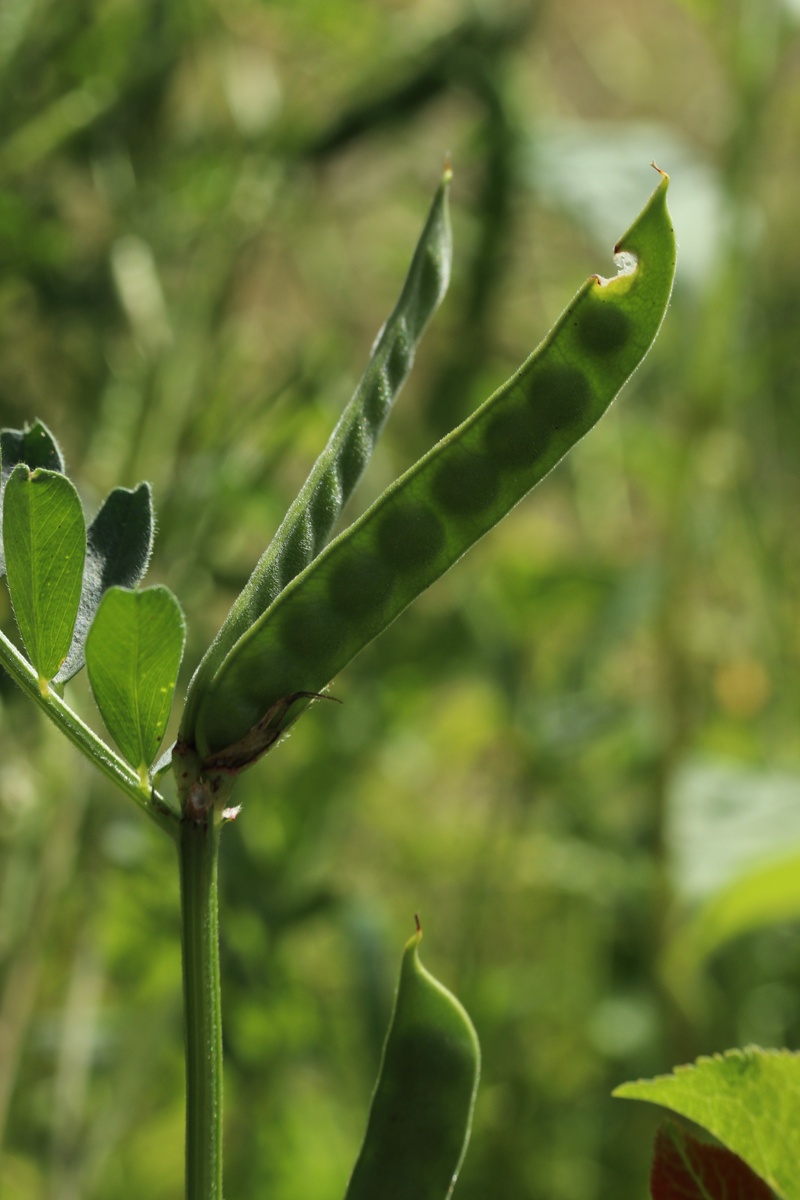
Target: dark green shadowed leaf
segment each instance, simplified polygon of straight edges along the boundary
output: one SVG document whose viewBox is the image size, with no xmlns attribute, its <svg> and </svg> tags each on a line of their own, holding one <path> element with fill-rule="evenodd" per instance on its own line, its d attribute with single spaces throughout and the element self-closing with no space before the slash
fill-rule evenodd
<svg viewBox="0 0 800 1200">
<path fill-rule="evenodd" d="M 185 626 L 182 611 L 174 595 L 164 585 L 133 591 L 113 586 L 103 596 L 86 640 L 85 650 L 88 675 L 95 699 L 105 722 L 124 756 L 139 772 L 143 785 L 147 786 L 148 770 L 155 758 L 166 728 L 185 641 Z"/>
<path fill-rule="evenodd" d="M 0 532 L 2 527 L 3 495 L 8 478 L 16 465 L 23 463 L 31 470 L 41 468 L 64 473 L 64 461 L 61 451 L 52 435 L 43 423 L 38 420 L 21 430 L 5 429 L 0 430 Z M 5 560 L 2 537 L 0 535 L 0 578 L 5 572 Z"/>
<path fill-rule="evenodd" d="M 286 698 L 320 693 L 340 669 L 536 485 L 601 416 L 653 343 L 669 301 L 675 266 L 675 239 L 666 204 L 666 176 L 617 248 L 623 272 L 611 280 L 588 279 L 545 340 L 510 380 L 383 494 L 373 506 L 296 577 L 237 642 L 184 721 L 181 738 L 207 762 L 260 726 L 268 713 L 282 713 L 279 727 L 270 728 L 271 742 L 311 702 L 306 698 L 287 706 Z"/>
<path fill-rule="evenodd" d="M 89 629 L 103 595 L 113 585 L 132 589 L 140 582 L 146 572 L 152 550 L 153 532 L 153 512 L 151 492 L 148 484 L 143 483 L 133 490 L 117 488 L 109 494 L 87 531 L 87 546 L 80 603 L 72 643 L 66 660 L 56 676 L 56 682 L 63 683 L 73 677 L 84 665 L 84 648 Z"/>
<path fill-rule="evenodd" d="M 16 619 L 29 657 L 43 685 L 54 678 L 69 650 L 79 603 L 86 541 L 83 510 L 75 488 L 65 475 L 41 469 L 30 472 L 25 464 L 17 464 L 6 484 L 3 520 L 3 532 L 9 589 Z"/>
<path fill-rule="evenodd" d="M 201 663 L 189 688 L 184 724 L 189 720 L 207 685 L 236 641 L 269 607 L 283 588 L 316 557 L 328 538 L 363 473 L 394 402 L 412 366 L 418 342 L 448 288 L 452 254 L 452 241 L 447 208 L 448 170 L 435 196 L 397 305 L 377 337 L 364 376 L 307 479 Z"/>
<path fill-rule="evenodd" d="M 448 1200 L 467 1148 L 480 1068 L 480 1046 L 470 1018 L 458 1000 L 423 967 L 418 956 L 419 930 L 405 948 L 396 1000 L 363 1143 L 344 1200 Z"/>
</svg>

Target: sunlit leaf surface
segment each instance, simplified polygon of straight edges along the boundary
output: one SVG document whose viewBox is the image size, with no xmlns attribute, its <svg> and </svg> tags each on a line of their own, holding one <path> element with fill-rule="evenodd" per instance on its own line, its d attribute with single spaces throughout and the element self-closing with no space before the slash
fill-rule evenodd
<svg viewBox="0 0 800 1200">
<path fill-rule="evenodd" d="M 670 1075 L 625 1084 L 615 1090 L 616 1097 L 643 1100 L 662 1105 L 706 1128 L 763 1179 L 784 1200 L 800 1200 L 800 1174 L 797 1168 L 800 1161 L 800 1055 L 784 1051 L 767 1051 L 753 1047 L 697 1060 L 694 1065 L 679 1067 Z"/>
<path fill-rule="evenodd" d="M 44 682 L 54 678 L 69 650 L 79 603 L 86 542 L 83 510 L 75 488 L 65 476 L 42 468 L 31 472 L 25 464 L 18 464 L 6 484 L 3 520 L 3 535 L 9 588 L 16 618 L 30 660 Z"/>
<path fill-rule="evenodd" d="M 185 626 L 179 603 L 166 587 L 157 586 L 133 591 L 115 587 L 105 592 L 86 641 L 86 662 L 92 690 L 105 722 L 125 757 L 144 779 L 155 758 L 166 728 L 185 639 Z"/>
</svg>

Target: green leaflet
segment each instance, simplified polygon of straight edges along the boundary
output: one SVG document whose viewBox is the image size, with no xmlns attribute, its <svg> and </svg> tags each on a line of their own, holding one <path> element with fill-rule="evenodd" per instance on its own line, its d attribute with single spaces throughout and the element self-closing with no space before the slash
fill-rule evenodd
<svg viewBox="0 0 800 1200">
<path fill-rule="evenodd" d="M 146 570 L 152 548 L 153 528 L 152 500 L 149 485 L 141 483 L 135 490 L 116 488 L 107 497 L 87 531 L 80 602 L 68 653 L 54 678 L 56 683 L 62 684 L 74 676 L 84 664 L 84 645 L 89 627 L 104 591 L 113 584 L 132 588 L 140 581 Z M 43 423 L 38 420 L 21 430 L 0 429 L 0 522 L 6 483 L 16 465 L 24 463 L 31 471 L 41 468 L 63 475 L 65 470 L 63 457 L 56 441 Z M 0 577 L 5 571 L 2 537 L 0 538 Z"/>
<path fill-rule="evenodd" d="M 64 473 L 64 460 L 58 445 L 50 432 L 41 421 L 35 420 L 31 426 L 25 426 L 22 430 L 4 429 L 0 430 L 0 532 L 2 528 L 2 515 L 5 486 L 12 471 L 17 464 L 23 463 L 33 470 L 40 467 L 60 473 Z M 0 578 L 5 572 L 5 560 L 3 548 L 2 536 L 0 536 Z"/>
<path fill-rule="evenodd" d="M 450 278 L 452 242 L 446 197 L 451 174 L 448 169 L 435 195 L 397 305 L 376 338 L 366 372 L 299 493 L 197 669 L 187 696 L 181 729 L 189 729 L 209 683 L 234 644 L 267 609 L 287 584 L 311 563 L 324 545 L 363 473 L 395 400 L 413 364 L 416 348 L 429 321 L 444 297 Z"/>
<path fill-rule="evenodd" d="M 800 1177 L 796 1168 L 800 1159 L 800 1055 L 784 1051 L 767 1051 L 751 1047 L 700 1059 L 693 1065 L 676 1068 L 673 1074 L 621 1085 L 613 1093 L 616 1097 L 643 1100 L 662 1105 L 702 1126 L 738 1156 L 784 1200 L 800 1200 Z"/>
<path fill-rule="evenodd" d="M 344 1200 L 445 1200 L 450 1196 L 467 1147 L 480 1067 L 480 1050 L 474 1027 L 462 1004 L 421 965 L 417 951 L 422 934 L 419 929 L 405 947 L 396 1000 L 364 1139 Z"/>
<path fill-rule="evenodd" d="M 148 484 L 142 483 L 135 489 L 116 488 L 110 492 L 88 529 L 81 597 L 71 646 L 67 657 L 56 677 L 56 682 L 63 683 L 73 677 L 84 665 L 84 647 L 90 626 L 105 591 L 112 586 L 134 588 L 146 573 L 152 549 L 153 533 L 153 511 L 151 491 Z"/>
<path fill-rule="evenodd" d="M 21 462 L 13 470 L 6 485 L 4 497 L 3 536 L 9 589 L 16 619 L 31 662 L 38 674 L 42 692 L 57 673 L 69 650 L 79 604 L 86 540 L 83 510 L 75 488 L 64 475 L 45 469 L 30 470 Z"/>
<path fill-rule="evenodd" d="M 124 756 L 139 772 L 143 786 L 147 786 L 149 768 L 155 758 L 166 728 L 185 641 L 185 624 L 178 601 L 166 587 L 155 586 L 133 591 L 118 587 L 109 588 L 103 596 L 86 640 L 86 663 L 93 694 L 105 722 Z"/>
<path fill-rule="evenodd" d="M 205 680 L 182 727 L 183 743 L 198 750 L 204 770 L 236 771 L 256 759 L 330 681 L 336 673 L 522 498 L 597 421 L 651 346 L 666 311 L 674 274 L 676 242 L 666 205 L 668 179 L 664 175 L 647 205 L 617 246 L 622 273 L 607 281 L 593 275 L 579 291 L 548 336 L 508 382 L 387 490 L 376 503 L 299 574 L 236 642 L 209 683 Z"/>
</svg>

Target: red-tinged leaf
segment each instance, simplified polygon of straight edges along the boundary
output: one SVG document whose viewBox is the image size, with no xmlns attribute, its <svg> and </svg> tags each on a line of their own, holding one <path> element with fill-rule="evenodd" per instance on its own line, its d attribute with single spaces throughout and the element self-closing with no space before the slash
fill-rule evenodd
<svg viewBox="0 0 800 1200">
<path fill-rule="evenodd" d="M 666 1122 L 659 1130 L 656 1140 L 650 1183 L 652 1200 L 773 1200 L 773 1193 L 762 1179 L 736 1155 L 727 1149 L 701 1142 L 675 1123 Z"/>
<path fill-rule="evenodd" d="M 701 1126 L 732 1152 L 738 1155 L 783 1200 L 800 1200 L 800 1176 L 796 1167 L 800 1159 L 800 1052 L 769 1050 L 752 1046 L 698 1059 L 693 1065 L 676 1067 L 672 1074 L 625 1084 L 615 1089 L 614 1096 L 660 1104 Z"/>
</svg>

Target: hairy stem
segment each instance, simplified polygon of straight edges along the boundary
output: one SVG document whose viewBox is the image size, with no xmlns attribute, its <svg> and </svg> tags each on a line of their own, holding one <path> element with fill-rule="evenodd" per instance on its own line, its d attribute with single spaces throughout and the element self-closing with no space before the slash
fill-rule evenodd
<svg viewBox="0 0 800 1200">
<path fill-rule="evenodd" d="M 222 1200 L 222 1040 L 219 962 L 217 869 L 220 825 L 216 822 L 212 811 L 203 822 L 185 818 L 181 823 L 179 839 L 186 1071 L 186 1200 Z"/>
</svg>

